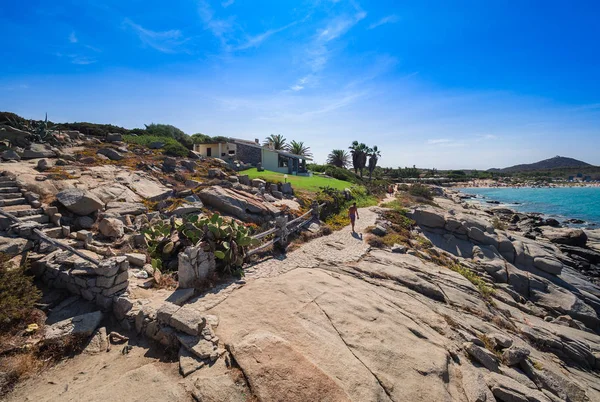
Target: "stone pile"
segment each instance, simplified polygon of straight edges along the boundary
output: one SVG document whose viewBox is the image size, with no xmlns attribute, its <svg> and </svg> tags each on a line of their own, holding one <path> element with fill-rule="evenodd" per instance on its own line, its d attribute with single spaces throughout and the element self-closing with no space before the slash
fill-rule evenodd
<svg viewBox="0 0 600 402">
<path fill-rule="evenodd" d="M 50 287 L 64 289 L 75 295 L 79 295 L 86 300 L 94 302 L 104 310 L 108 310 L 112 308 L 113 299 L 117 297 L 126 290 L 129 284 L 129 262 L 125 256 L 115 257 L 100 261 L 98 266 L 62 250 L 57 250 L 32 264 L 32 270 L 36 276 L 42 279 Z"/>
</svg>

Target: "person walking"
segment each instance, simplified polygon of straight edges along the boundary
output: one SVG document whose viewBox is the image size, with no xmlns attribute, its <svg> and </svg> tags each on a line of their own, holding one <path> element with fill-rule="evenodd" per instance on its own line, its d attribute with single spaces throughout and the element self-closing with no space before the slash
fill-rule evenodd
<svg viewBox="0 0 600 402">
<path fill-rule="evenodd" d="M 350 219 L 352 227 L 352 233 L 355 233 L 355 221 L 356 219 L 360 219 L 359 216 L 357 207 L 355 201 L 349 209 L 348 214 L 348 215 Z"/>
</svg>

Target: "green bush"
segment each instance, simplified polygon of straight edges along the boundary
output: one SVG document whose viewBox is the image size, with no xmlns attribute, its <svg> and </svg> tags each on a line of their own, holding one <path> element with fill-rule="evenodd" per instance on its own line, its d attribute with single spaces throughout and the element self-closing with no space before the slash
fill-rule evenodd
<svg viewBox="0 0 600 402">
<path fill-rule="evenodd" d="M 0 328 L 10 325 L 13 321 L 25 318 L 34 306 L 41 296 L 40 292 L 33 283 L 33 278 L 25 275 L 25 267 L 13 267 L 6 255 L 0 253 Z"/>
<path fill-rule="evenodd" d="M 158 136 L 143 135 L 137 136 L 127 135 L 122 138 L 125 142 L 142 146 L 149 147 L 151 143 L 156 142 L 162 142 L 165 146 L 160 150 L 165 154 L 173 156 L 185 157 L 189 154 L 189 150 L 173 138 Z"/>
<path fill-rule="evenodd" d="M 330 165 L 324 165 L 310 164 L 307 165 L 308 169 L 314 172 L 322 173 L 339 180 L 347 181 L 354 184 L 363 184 L 363 180 L 358 176 L 350 170 Z"/>
<path fill-rule="evenodd" d="M 163 149 L 165 154 L 172 156 L 179 157 L 185 157 L 188 155 L 189 151 L 186 147 L 181 144 L 176 142 L 177 143 L 174 143 L 166 144 L 164 148 Z"/>
<path fill-rule="evenodd" d="M 420 197 L 424 198 L 428 200 L 433 200 L 433 194 L 428 186 L 421 184 L 417 183 L 410 186 L 409 190 L 409 194 L 414 195 L 412 196 Z"/>
</svg>

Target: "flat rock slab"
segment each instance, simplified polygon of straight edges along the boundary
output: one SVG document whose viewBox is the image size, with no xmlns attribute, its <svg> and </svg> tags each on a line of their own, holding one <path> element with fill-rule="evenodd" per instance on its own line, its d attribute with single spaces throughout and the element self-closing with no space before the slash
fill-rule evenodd
<svg viewBox="0 0 600 402">
<path fill-rule="evenodd" d="M 61 338 L 70 335 L 75 335 L 90 336 L 99 325 L 103 317 L 102 312 L 98 311 L 81 315 L 62 321 L 61 321 L 46 328 L 44 336 L 46 340 L 52 340 Z"/>
<path fill-rule="evenodd" d="M 187 335 L 179 333 L 177 337 L 182 346 L 192 353 L 197 357 L 201 359 L 207 359 L 216 360 L 218 354 L 216 346 L 211 342 L 199 337 L 195 336 Z"/>
<path fill-rule="evenodd" d="M 175 314 L 173 314 L 170 320 L 170 325 L 174 328 L 187 334 L 195 336 L 199 335 L 199 334 L 206 323 L 206 321 L 202 314 L 196 310 L 188 307 L 180 308 Z"/>
<path fill-rule="evenodd" d="M 349 397 L 339 385 L 329 376 L 312 363 L 283 339 L 272 334 L 266 333 L 256 333 L 247 336 L 231 350 L 235 359 L 247 377 L 251 388 L 260 401 L 350 401 Z"/>
<path fill-rule="evenodd" d="M 196 291 L 192 288 L 188 288 L 186 289 L 179 289 L 173 292 L 166 300 L 167 301 L 176 305 L 181 306 L 187 301 L 193 297 Z"/>
<path fill-rule="evenodd" d="M 203 367 L 205 363 L 183 346 L 179 349 L 179 366 L 180 374 L 185 377 L 189 375 Z"/>
</svg>

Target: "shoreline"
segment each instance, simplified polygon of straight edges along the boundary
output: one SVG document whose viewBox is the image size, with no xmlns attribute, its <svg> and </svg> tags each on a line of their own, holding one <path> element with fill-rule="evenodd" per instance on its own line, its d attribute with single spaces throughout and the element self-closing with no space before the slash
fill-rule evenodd
<svg viewBox="0 0 600 402">
<path fill-rule="evenodd" d="M 528 211 L 520 210 L 519 206 L 524 204 L 518 201 L 510 202 L 503 202 L 483 195 L 475 194 L 470 194 L 462 189 L 467 190 L 470 188 L 461 188 L 461 190 L 454 188 L 450 190 L 459 196 L 461 201 L 485 212 L 493 213 L 493 208 L 509 210 L 514 214 L 519 214 L 532 217 L 536 216 L 544 218 L 546 221 L 551 220 L 556 220 L 561 224 L 557 227 L 583 229 L 600 229 L 600 223 L 589 219 L 583 219 L 573 216 L 567 216 L 559 214 L 552 214 L 536 211 Z M 478 187 L 481 188 L 498 188 L 496 187 Z M 511 188 L 509 187 L 499 187 L 502 188 Z"/>
</svg>

